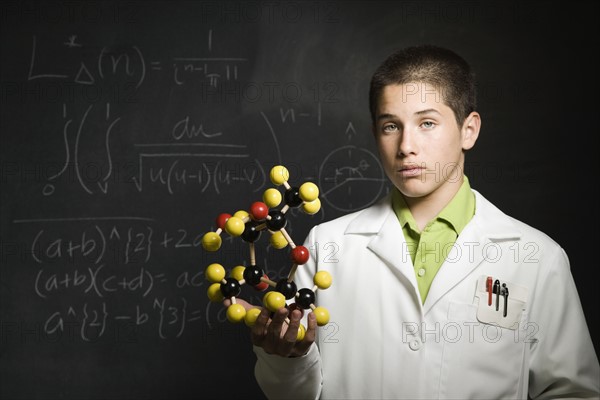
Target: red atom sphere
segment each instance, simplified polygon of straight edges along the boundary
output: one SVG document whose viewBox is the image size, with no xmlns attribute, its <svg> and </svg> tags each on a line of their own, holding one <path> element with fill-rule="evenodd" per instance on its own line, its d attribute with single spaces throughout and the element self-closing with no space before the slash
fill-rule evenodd
<svg viewBox="0 0 600 400">
<path fill-rule="evenodd" d="M 231 217 L 231 214 L 224 213 L 220 213 L 216 219 L 216 223 L 217 227 L 223 230 L 225 226 L 226 221 Z"/>
<path fill-rule="evenodd" d="M 308 249 L 304 246 L 296 246 L 291 252 L 291 257 L 294 262 L 299 265 L 305 264 L 308 260 L 309 258 L 309 254 Z"/>
<path fill-rule="evenodd" d="M 269 211 L 267 206 L 265 203 L 256 201 L 252 204 L 250 208 L 250 213 L 254 220 L 262 220 L 266 218 L 267 216 Z"/>
<path fill-rule="evenodd" d="M 261 282 L 256 285 L 254 285 L 254 289 L 255 289 L 258 291 L 265 291 L 269 286 L 270 285 L 266 282 Z M 267 279 L 269 279 L 267 275 L 265 274 L 262 276 Z"/>
</svg>

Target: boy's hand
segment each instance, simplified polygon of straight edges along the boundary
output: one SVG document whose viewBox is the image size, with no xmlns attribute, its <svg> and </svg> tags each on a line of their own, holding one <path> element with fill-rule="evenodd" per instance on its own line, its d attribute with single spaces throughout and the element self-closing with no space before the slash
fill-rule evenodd
<svg viewBox="0 0 600 400">
<path fill-rule="evenodd" d="M 279 355 L 283 357 L 294 357 L 301 356 L 307 353 L 314 340 L 315 342 L 317 325 L 314 313 L 308 313 L 307 318 L 308 324 L 305 335 L 302 341 L 296 342 L 302 313 L 300 310 L 293 310 L 289 316 L 289 326 L 285 321 L 289 313 L 288 309 L 282 308 L 275 312 L 272 319 L 270 317 L 271 312 L 267 309 L 263 308 L 255 323 L 251 328 L 251 339 L 253 344 L 264 349 L 266 353 Z M 243 305 L 246 310 L 253 308 L 259 308 L 250 304 L 243 300 L 236 298 L 236 303 Z M 232 303 L 226 298 L 223 305 L 228 306 Z"/>
</svg>

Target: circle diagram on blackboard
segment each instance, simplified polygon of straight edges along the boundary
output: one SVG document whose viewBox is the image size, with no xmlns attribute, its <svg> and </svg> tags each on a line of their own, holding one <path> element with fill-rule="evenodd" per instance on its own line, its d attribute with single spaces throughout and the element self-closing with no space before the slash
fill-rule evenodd
<svg viewBox="0 0 600 400">
<path fill-rule="evenodd" d="M 323 194 L 322 198 L 334 209 L 345 212 L 357 211 L 372 204 L 378 200 L 384 189 L 386 180 L 382 167 L 377 157 L 370 150 L 351 145 L 347 145 L 331 152 L 324 159 L 319 170 L 319 185 L 322 189 Z"/>
</svg>

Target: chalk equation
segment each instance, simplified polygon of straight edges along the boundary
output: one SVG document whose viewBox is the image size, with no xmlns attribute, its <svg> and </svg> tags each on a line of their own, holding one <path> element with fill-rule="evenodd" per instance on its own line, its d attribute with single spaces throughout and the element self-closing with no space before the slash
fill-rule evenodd
<svg viewBox="0 0 600 400">
<path fill-rule="evenodd" d="M 14 220 L 15 223 L 71 222 L 90 222 L 81 225 L 81 230 L 75 230 L 67 234 L 61 230 L 45 228 L 38 229 L 31 242 L 30 253 L 33 260 L 38 264 L 67 263 L 83 262 L 97 265 L 107 262 L 123 264 L 146 264 L 150 261 L 154 250 L 159 249 L 173 251 L 197 248 L 201 246 L 201 234 L 186 228 L 177 228 L 173 230 L 159 230 L 153 225 L 148 224 L 126 225 L 118 225 L 110 224 L 105 226 L 99 223 L 97 218 L 67 218 L 48 220 Z M 130 220 L 126 216 L 115 220 Z M 152 219 L 144 218 L 143 220 L 152 221 Z"/>
<path fill-rule="evenodd" d="M 174 194 L 176 185 L 185 186 L 191 184 L 199 185 L 201 193 L 213 188 L 215 194 L 220 194 L 222 185 L 247 184 L 255 192 L 259 191 L 266 183 L 266 176 L 264 167 L 258 159 L 243 163 L 236 162 L 228 166 L 224 159 L 247 159 L 251 155 L 244 153 L 234 153 L 230 150 L 245 150 L 245 145 L 223 144 L 221 145 L 213 145 L 212 150 L 221 148 L 225 152 L 205 152 L 201 151 L 140 153 L 138 157 L 139 167 L 139 175 L 132 177 L 138 191 L 142 192 L 145 172 L 148 172 L 147 179 L 149 183 L 165 187 L 169 194 Z M 153 145 L 136 145 L 142 147 L 172 147 L 172 145 L 151 144 Z M 160 163 L 166 166 L 152 167 L 146 167 L 153 162 Z M 203 144 L 191 144 L 184 147 L 194 147 L 207 146 Z M 203 161 L 199 162 L 194 160 L 213 158 L 214 162 Z M 191 160 L 191 164 L 186 165 L 185 160 Z"/>
<path fill-rule="evenodd" d="M 120 324 L 125 323 L 145 331 L 155 331 L 160 339 L 176 339 L 182 336 L 187 326 L 196 321 L 205 328 L 212 329 L 212 321 L 226 318 L 218 307 L 207 305 L 204 296 L 206 281 L 203 268 L 163 262 L 165 255 L 171 260 L 176 250 L 185 252 L 184 258 L 191 258 L 201 245 L 203 232 L 182 228 L 160 229 L 160 223 L 152 217 L 100 217 L 17 219 L 12 223 L 32 228 L 26 254 L 32 263 L 28 270 L 32 274 L 31 287 L 44 319 L 43 333 L 48 335 L 74 334 L 78 340 L 95 341 Z M 272 252 L 268 250 L 260 261 L 269 277 L 281 276 L 280 265 L 287 265 L 287 257 L 274 258 Z M 244 250 L 229 246 L 229 251 L 223 254 L 224 258 L 238 260 Z M 4 246 L 3 253 L 11 253 Z M 56 308 L 57 301 L 64 306 Z M 71 226 L 68 231 L 63 226 Z"/>
<path fill-rule="evenodd" d="M 221 81 L 237 81 L 239 76 L 239 68 L 249 60 L 244 57 L 225 57 L 212 55 L 213 45 L 213 31 L 209 29 L 206 53 L 199 56 L 173 57 L 165 61 L 161 60 L 147 59 L 140 47 L 135 44 L 103 46 L 90 58 L 89 50 L 99 47 L 96 43 L 85 43 L 76 35 L 71 35 L 61 42 L 49 43 L 33 34 L 32 38 L 31 53 L 27 77 L 28 81 L 40 79 L 57 79 L 84 85 L 93 85 L 102 82 L 118 82 L 135 84 L 135 88 L 141 87 L 151 74 L 168 73 L 173 83 L 179 86 L 191 82 L 203 82 L 212 87 L 218 86 Z M 40 53 L 44 54 L 50 59 L 66 59 L 73 60 L 72 65 L 66 66 L 40 67 L 45 64 Z M 49 47 L 40 49 L 43 45 Z"/>
<path fill-rule="evenodd" d="M 75 121 L 75 117 L 69 117 L 67 110 L 66 104 L 63 104 L 62 115 L 65 121 L 62 130 L 62 137 L 65 149 L 65 154 L 63 168 L 48 178 L 42 190 L 44 196 L 52 195 L 55 191 L 55 186 L 54 181 L 66 173 L 70 165 L 72 165 L 77 181 L 85 192 L 92 194 L 96 189 L 106 194 L 108 189 L 108 182 L 113 172 L 113 165 L 110 146 L 111 134 L 115 126 L 120 121 L 120 117 L 112 118 L 110 110 L 111 110 L 110 103 L 106 103 L 105 108 L 98 110 L 100 114 L 93 125 L 95 131 L 100 126 L 101 133 L 104 140 L 103 147 L 105 154 L 105 159 L 102 164 L 106 166 L 106 172 L 94 180 L 95 185 L 91 184 L 87 178 L 87 174 L 84 175 L 82 171 L 83 167 L 80 158 L 80 143 L 83 141 L 84 133 L 97 133 L 88 129 L 87 119 L 92 111 L 97 111 L 92 104 L 88 106 L 79 120 L 75 122 L 76 125 L 71 128 L 71 124 Z M 74 136 L 70 142 L 69 136 Z"/>
<path fill-rule="evenodd" d="M 97 303 L 85 302 L 81 304 L 68 306 L 64 309 L 52 312 L 43 323 L 43 332 L 47 335 L 70 335 L 71 339 L 76 338 L 86 342 L 94 342 L 103 338 L 110 329 L 111 325 L 121 324 L 137 330 L 138 327 L 152 326 L 159 338 L 164 340 L 181 338 L 189 324 L 196 321 L 202 321 L 206 319 L 203 308 L 193 308 L 185 297 L 180 296 L 176 298 L 155 297 L 149 303 L 129 305 L 129 310 L 115 310 L 105 301 Z"/>
<path fill-rule="evenodd" d="M 224 136 L 222 132 L 207 132 L 202 123 L 195 123 L 187 116 L 175 122 L 170 133 L 170 141 L 165 143 L 134 143 L 133 147 L 137 155 L 137 162 L 122 162 L 120 170 L 114 159 L 113 135 L 121 136 L 129 134 L 118 127 L 123 118 L 115 115 L 110 102 L 102 105 L 90 104 L 81 115 L 69 111 L 65 103 L 62 108 L 63 125 L 61 138 L 64 149 L 64 158 L 61 169 L 48 176 L 41 190 L 44 196 L 51 196 L 55 194 L 57 183 L 63 177 L 68 182 L 77 184 L 88 194 L 108 194 L 110 184 L 133 184 L 140 193 L 149 185 L 165 188 L 169 194 L 174 194 L 177 186 L 197 185 L 202 193 L 211 190 L 220 195 L 222 186 L 246 184 L 255 192 L 261 189 L 266 183 L 265 169 L 257 158 L 253 158 L 246 144 L 213 142 Z M 182 142 L 195 139 L 205 142 Z"/>
</svg>

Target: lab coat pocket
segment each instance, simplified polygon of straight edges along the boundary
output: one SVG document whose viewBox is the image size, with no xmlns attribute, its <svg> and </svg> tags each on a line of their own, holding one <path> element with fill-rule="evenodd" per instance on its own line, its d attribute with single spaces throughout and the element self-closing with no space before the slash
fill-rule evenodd
<svg viewBox="0 0 600 400">
<path fill-rule="evenodd" d="M 448 332 L 443 342 L 442 361 L 440 379 L 439 398 L 473 399 L 478 398 L 511 398 L 516 399 L 526 397 L 523 393 L 523 387 L 525 347 L 523 342 L 519 340 L 521 328 L 518 322 L 515 330 L 506 328 L 496 323 L 486 323 L 478 320 L 478 304 L 449 303 L 447 329 L 441 331 Z M 463 333 L 460 335 L 451 335 L 451 327 Z M 520 313 L 522 319 L 526 314 Z"/>
<path fill-rule="evenodd" d="M 477 320 L 482 323 L 496 325 L 500 327 L 512 330 L 518 330 L 520 325 L 526 305 L 527 291 L 525 287 L 488 276 L 482 275 L 477 282 L 477 286 L 475 297 L 478 301 L 477 312 Z"/>
</svg>

